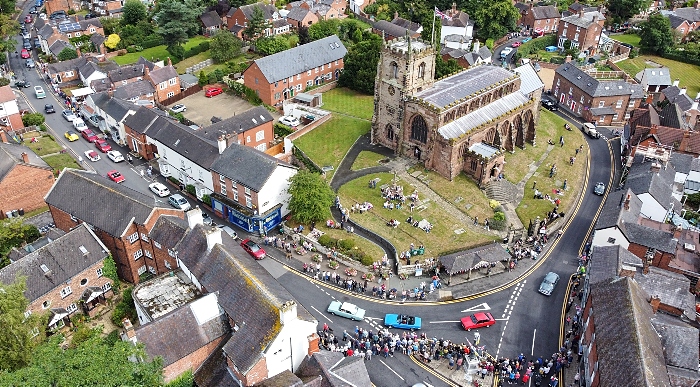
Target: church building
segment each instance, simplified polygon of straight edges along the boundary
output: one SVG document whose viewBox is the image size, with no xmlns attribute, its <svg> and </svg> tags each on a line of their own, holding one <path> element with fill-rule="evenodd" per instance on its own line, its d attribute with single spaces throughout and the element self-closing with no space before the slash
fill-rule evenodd
<svg viewBox="0 0 700 387">
<path fill-rule="evenodd" d="M 504 151 L 514 152 L 516 147 L 524 148 L 526 143 L 535 144 L 535 126 L 543 84 L 531 65 L 527 64 L 512 71 L 497 66 L 481 65 L 438 80 L 434 79 L 435 49 L 419 39 L 401 38 L 386 42 L 382 50 L 375 85 L 375 108 L 372 124 L 372 141 L 393 149 L 398 154 L 419 159 L 429 168 L 452 180 L 463 171 L 481 186 L 500 173 L 504 167 Z"/>
</svg>

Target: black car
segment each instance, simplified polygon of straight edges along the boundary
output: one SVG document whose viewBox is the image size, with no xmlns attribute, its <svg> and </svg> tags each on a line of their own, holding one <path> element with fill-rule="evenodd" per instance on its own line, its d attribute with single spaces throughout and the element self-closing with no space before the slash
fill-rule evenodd
<svg viewBox="0 0 700 387">
<path fill-rule="evenodd" d="M 30 14 L 37 14 L 38 12 L 38 10 L 36 6 L 32 6 L 29 11 Z"/>
<path fill-rule="evenodd" d="M 542 99 L 541 103 L 543 107 L 551 111 L 557 111 L 558 109 L 557 104 L 547 99 Z"/>
<path fill-rule="evenodd" d="M 53 105 L 51 104 L 46 104 L 44 108 L 45 112 L 46 113 L 48 114 L 55 113 L 55 109 Z"/>
<path fill-rule="evenodd" d="M 38 49 L 40 46 L 40 39 L 38 37 L 34 37 L 33 40 L 33 44 L 35 49 L 36 48 Z"/>
<path fill-rule="evenodd" d="M 30 88 L 31 86 L 30 82 L 25 80 L 19 80 L 15 81 L 15 86 L 19 88 Z"/>
<path fill-rule="evenodd" d="M 32 48 L 31 42 L 30 40 L 25 38 L 23 42 L 23 48 L 28 49 L 26 50 L 31 50 Z"/>
<path fill-rule="evenodd" d="M 92 13 L 87 13 L 89 14 L 86 14 L 84 18 L 85 18 L 85 20 L 91 19 L 94 18 L 96 18 L 100 15 Z"/>
</svg>

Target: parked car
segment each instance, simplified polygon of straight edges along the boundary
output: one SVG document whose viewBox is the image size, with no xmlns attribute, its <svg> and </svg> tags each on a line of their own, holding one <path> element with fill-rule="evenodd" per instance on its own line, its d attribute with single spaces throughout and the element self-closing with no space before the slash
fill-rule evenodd
<svg viewBox="0 0 700 387">
<path fill-rule="evenodd" d="M 32 45 L 29 37 L 24 37 L 23 42 L 23 48 L 27 50 L 31 50 L 32 49 Z"/>
<path fill-rule="evenodd" d="M 231 227 L 223 225 L 217 225 L 216 227 L 227 233 L 230 237 L 235 240 L 239 239 L 237 234 Z M 206 225 L 207 219 L 208 217 L 209 219 L 209 224 L 213 223 L 209 217 L 209 216 L 204 213 L 202 214 L 206 216 L 204 216 L 204 221 Z"/>
<path fill-rule="evenodd" d="M 327 309 L 327 312 L 333 315 L 337 315 L 343 317 L 348 318 L 352 320 L 359 321 L 363 320 L 365 315 L 366 311 L 349 302 L 341 302 L 336 300 L 331 302 Z"/>
<path fill-rule="evenodd" d="M 25 64 L 26 67 L 29 68 L 35 68 L 36 65 L 32 58 L 28 59 L 26 59 Z"/>
<path fill-rule="evenodd" d="M 116 170 L 112 170 L 107 173 L 107 175 L 110 179 L 116 183 L 121 183 L 125 181 L 125 179 L 123 175 L 121 175 L 121 173 Z"/>
<path fill-rule="evenodd" d="M 510 47 L 506 47 L 501 51 L 500 56 L 502 59 L 507 57 L 513 50 L 514 49 Z"/>
<path fill-rule="evenodd" d="M 33 19 L 31 15 L 26 15 L 24 19 L 24 23 L 27 24 L 29 24 L 33 22 Z"/>
<path fill-rule="evenodd" d="M 22 59 L 27 59 L 31 57 L 31 56 L 29 52 L 26 48 L 23 48 L 21 51 L 20 55 Z"/>
<path fill-rule="evenodd" d="M 37 99 L 42 99 L 46 97 L 46 95 L 42 87 L 40 86 L 35 86 L 34 89 L 35 95 Z"/>
<path fill-rule="evenodd" d="M 220 94 L 224 92 L 223 91 L 222 88 L 218 87 L 211 87 L 205 90 L 205 97 L 209 97 L 209 98 Z"/>
<path fill-rule="evenodd" d="M 559 276 L 555 273 L 549 272 L 545 277 L 539 288 L 539 292 L 547 296 L 551 295 L 556 285 L 559 280 Z"/>
<path fill-rule="evenodd" d="M 541 105 L 545 108 L 551 111 L 557 111 L 558 109 L 557 104 L 554 102 L 548 99 L 542 99 L 541 101 Z"/>
<path fill-rule="evenodd" d="M 53 12 L 49 17 L 49 19 L 54 20 L 59 19 L 63 19 L 67 18 L 65 11 L 61 10 L 60 10 Z"/>
<path fill-rule="evenodd" d="M 15 86 L 19 88 L 27 88 L 31 87 L 31 83 L 29 81 L 23 80 L 18 80 L 16 81 L 15 82 Z"/>
<path fill-rule="evenodd" d="M 84 139 L 92 143 L 99 139 L 98 138 L 90 129 L 86 129 L 86 130 L 81 131 L 81 133 Z"/>
<path fill-rule="evenodd" d="M 531 40 L 533 39 L 530 37 L 524 37 L 526 38 L 522 39 L 522 43 L 526 43 L 530 41 Z"/>
<path fill-rule="evenodd" d="M 38 7 L 34 6 L 32 6 L 29 11 L 30 14 L 37 14 L 38 12 Z"/>
<path fill-rule="evenodd" d="M 112 149 L 111 145 L 105 140 L 103 139 L 98 139 L 94 141 L 96 148 L 102 152 L 102 153 L 106 153 Z"/>
<path fill-rule="evenodd" d="M 168 203 L 173 207 L 187 211 L 187 210 L 191 209 L 190 203 L 181 195 L 179 194 L 175 194 L 171 196 L 170 196 L 168 200 Z"/>
<path fill-rule="evenodd" d="M 107 157 L 111 159 L 112 161 L 116 163 L 124 161 L 124 159 L 122 155 L 119 151 L 113 150 L 107 152 Z"/>
<path fill-rule="evenodd" d="M 32 41 L 33 45 L 34 48 L 36 49 L 40 48 L 41 42 L 40 44 L 40 39 L 38 37 L 34 37 Z"/>
<path fill-rule="evenodd" d="M 596 139 L 601 137 L 600 132 L 597 131 L 595 125 L 594 125 L 590 123 L 584 123 L 581 128 L 582 131 L 590 137 Z"/>
<path fill-rule="evenodd" d="M 461 323 L 464 329 L 468 331 L 472 329 L 476 329 L 490 326 L 495 324 L 496 322 L 491 313 L 485 312 L 479 312 L 462 318 Z"/>
<path fill-rule="evenodd" d="M 71 131 L 67 131 L 66 133 L 65 131 L 64 137 L 70 141 L 71 142 L 76 141 L 80 138 L 79 137 L 75 132 Z"/>
<path fill-rule="evenodd" d="M 67 109 L 62 111 L 62 115 L 67 121 L 72 122 L 76 117 L 76 115 L 70 110 Z"/>
<path fill-rule="evenodd" d="M 187 109 L 187 107 L 183 104 L 175 104 L 170 110 L 175 113 L 181 113 L 186 111 Z"/>
<path fill-rule="evenodd" d="M 292 127 L 296 127 L 300 125 L 300 122 L 298 118 L 291 116 L 284 116 L 279 119 L 279 123 L 285 125 Z"/>
<path fill-rule="evenodd" d="M 518 41 L 516 41 L 512 43 L 511 47 L 516 48 L 521 46 L 522 44 L 522 42 Z"/>
<path fill-rule="evenodd" d="M 80 118 L 75 117 L 72 121 L 74 128 L 81 132 L 87 129 L 89 129 L 88 128 L 84 121 Z"/>
<path fill-rule="evenodd" d="M 602 196 L 605 192 L 606 188 L 606 185 L 602 182 L 597 182 L 593 190 L 594 194 Z"/>
<path fill-rule="evenodd" d="M 86 20 L 94 18 L 97 18 L 99 15 L 95 13 L 87 13 L 84 18 Z"/>
<path fill-rule="evenodd" d="M 44 108 L 44 110 L 46 114 L 50 114 L 55 113 L 55 109 L 53 105 L 51 104 L 46 104 Z"/>
<path fill-rule="evenodd" d="M 84 152 L 84 153 L 87 159 L 93 162 L 100 160 L 100 156 L 96 151 L 92 150 L 88 150 Z"/>
<path fill-rule="evenodd" d="M 86 118 L 87 122 L 88 123 L 96 127 L 99 127 L 99 119 L 97 115 L 93 115 L 91 116 Z"/>
<path fill-rule="evenodd" d="M 154 193 L 160 197 L 164 197 L 170 195 L 170 191 L 169 190 L 166 186 L 161 183 L 157 182 L 156 182 L 149 184 L 149 189 Z"/>
<path fill-rule="evenodd" d="M 245 239 L 240 244 L 243 249 L 251 255 L 254 259 L 259 260 L 266 258 L 266 253 L 264 249 L 260 247 L 257 243 L 254 242 L 249 239 Z"/>
<path fill-rule="evenodd" d="M 420 317 L 414 316 L 403 315 L 395 314 L 385 314 L 384 324 L 385 326 L 394 328 L 415 330 L 420 329 L 422 325 L 422 321 Z"/>
</svg>

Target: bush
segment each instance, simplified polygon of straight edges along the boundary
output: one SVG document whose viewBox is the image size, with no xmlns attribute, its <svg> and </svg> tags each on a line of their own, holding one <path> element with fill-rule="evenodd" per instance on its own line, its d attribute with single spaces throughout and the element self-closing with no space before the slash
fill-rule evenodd
<svg viewBox="0 0 700 387">
<path fill-rule="evenodd" d="M 506 217 L 505 218 L 505 213 L 501 211 L 497 211 L 499 212 L 495 212 L 493 219 L 496 221 L 505 221 Z"/>
<path fill-rule="evenodd" d="M 318 238 L 318 243 L 325 247 L 335 247 L 336 243 L 335 239 L 332 238 L 326 234 L 325 234 Z"/>
<path fill-rule="evenodd" d="M 353 240 L 349 239 L 343 239 L 338 241 L 338 247 L 345 251 L 350 251 L 355 247 L 355 243 Z"/>
<path fill-rule="evenodd" d="M 196 189 L 194 185 L 188 184 L 187 186 L 186 184 L 185 190 L 187 193 L 193 196 L 196 196 Z"/>
<path fill-rule="evenodd" d="M 502 231 L 506 229 L 506 225 L 505 218 L 502 220 L 497 220 L 494 216 L 494 219 L 490 220 L 489 224 L 490 228 L 495 230 Z"/>
<path fill-rule="evenodd" d="M 204 52 L 210 49 L 210 44 L 208 41 L 204 41 L 206 42 L 203 42 L 198 45 L 200 50 L 200 52 Z"/>
<path fill-rule="evenodd" d="M 40 113 L 29 113 L 22 116 L 23 125 L 26 127 L 29 126 L 39 126 L 45 123 L 45 117 Z"/>
<path fill-rule="evenodd" d="M 285 137 L 294 132 L 293 131 L 293 130 L 285 125 L 279 124 L 280 123 L 275 123 L 274 128 L 274 132 L 275 136 L 281 137 Z"/>
<path fill-rule="evenodd" d="M 543 50 L 548 46 L 556 46 L 557 42 L 557 34 L 552 34 L 537 38 L 532 40 L 521 45 L 518 49 L 515 55 L 516 61 L 518 61 L 522 58 L 527 58 L 529 55 L 541 50 Z"/>
<path fill-rule="evenodd" d="M 141 46 L 145 48 L 150 48 L 158 46 L 164 44 L 163 38 L 159 35 L 155 34 L 147 36 L 141 43 Z"/>
<path fill-rule="evenodd" d="M 172 176 L 171 176 L 167 178 L 168 180 L 178 186 L 179 186 L 180 183 L 179 180 Z"/>
<path fill-rule="evenodd" d="M 211 200 L 211 196 L 206 194 L 202 196 L 201 201 L 206 204 L 210 206 L 212 205 Z"/>
<path fill-rule="evenodd" d="M 116 305 L 111 319 L 114 324 L 120 327 L 123 327 L 122 322 L 122 318 L 127 317 L 133 322 L 137 316 L 132 295 L 133 287 L 127 287 L 122 293 L 122 298 L 120 302 Z"/>
<path fill-rule="evenodd" d="M 487 39 L 485 43 L 486 47 L 490 50 L 493 50 L 494 43 L 494 39 L 490 39 L 492 38 L 488 39 Z"/>
<path fill-rule="evenodd" d="M 363 255 L 363 256 L 360 260 L 360 261 L 363 265 L 368 266 L 372 265 L 373 263 L 374 262 L 372 257 L 368 255 Z"/>
</svg>

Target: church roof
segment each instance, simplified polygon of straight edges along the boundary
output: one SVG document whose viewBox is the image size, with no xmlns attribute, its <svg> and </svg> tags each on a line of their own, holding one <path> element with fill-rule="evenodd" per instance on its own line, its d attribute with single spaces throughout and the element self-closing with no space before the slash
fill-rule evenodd
<svg viewBox="0 0 700 387">
<path fill-rule="evenodd" d="M 438 81 L 430 88 L 416 94 L 415 96 L 439 108 L 443 108 L 452 103 L 497 83 L 513 77 L 513 73 L 498 66 L 477 66 Z"/>
<path fill-rule="evenodd" d="M 458 138 L 483 124 L 495 119 L 500 116 L 529 102 L 529 98 L 519 92 L 515 92 L 505 96 L 466 115 L 439 128 L 438 131 L 444 138 L 449 139 Z M 491 66 L 478 66 L 481 67 L 493 67 Z"/>
</svg>

